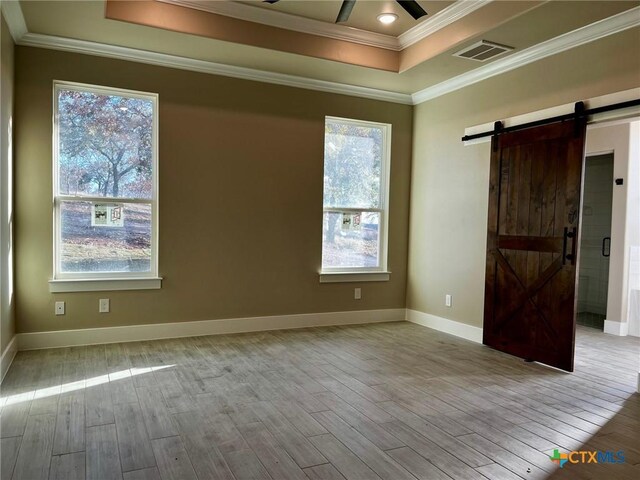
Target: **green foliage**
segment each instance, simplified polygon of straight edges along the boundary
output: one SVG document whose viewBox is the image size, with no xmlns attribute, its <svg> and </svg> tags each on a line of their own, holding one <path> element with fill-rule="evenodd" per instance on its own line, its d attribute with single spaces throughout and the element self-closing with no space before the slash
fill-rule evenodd
<svg viewBox="0 0 640 480">
<path fill-rule="evenodd" d="M 379 206 L 379 193 L 381 169 L 382 143 L 382 132 L 381 128 L 359 126 L 350 124 L 328 121 L 325 128 L 325 160 L 324 183 L 324 207 L 375 208 Z"/>
<path fill-rule="evenodd" d="M 383 140 L 383 132 L 381 128 L 362 126 L 336 121 L 327 121 L 325 125 L 324 193 L 324 208 L 377 208 L 380 204 L 380 188 Z M 325 242 L 334 243 L 338 215 L 327 215 L 324 220 L 329 223 L 325 226 Z"/>
</svg>

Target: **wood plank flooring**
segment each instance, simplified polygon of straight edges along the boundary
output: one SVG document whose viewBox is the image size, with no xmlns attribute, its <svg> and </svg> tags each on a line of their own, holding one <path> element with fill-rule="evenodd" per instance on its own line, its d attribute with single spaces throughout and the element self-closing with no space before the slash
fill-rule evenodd
<svg viewBox="0 0 640 480">
<path fill-rule="evenodd" d="M 404 322 L 216 336 L 19 352 L 3 383 L 1 392 L 0 435 L 1 478 L 18 480 L 249 479 L 373 480 L 520 479 L 637 479 L 640 475 L 640 399 L 636 390 L 640 343 L 637 338 L 609 336 L 584 326 L 577 329 L 576 372 L 569 374 L 535 364 L 420 326 Z M 549 458 L 557 448 L 561 453 L 573 450 L 624 451 L 625 463 L 556 466 Z"/>
</svg>

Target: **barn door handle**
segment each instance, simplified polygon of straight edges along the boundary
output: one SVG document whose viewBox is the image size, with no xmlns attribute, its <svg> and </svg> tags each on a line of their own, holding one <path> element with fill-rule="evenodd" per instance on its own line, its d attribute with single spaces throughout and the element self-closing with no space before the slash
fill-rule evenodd
<svg viewBox="0 0 640 480">
<path fill-rule="evenodd" d="M 608 257 L 610 256 L 611 244 L 611 238 L 609 237 L 604 237 L 602 243 L 602 256 L 604 257 Z"/>
<path fill-rule="evenodd" d="M 563 245 L 562 260 L 562 264 L 565 265 L 568 259 L 573 265 L 575 261 L 575 239 L 577 230 L 574 226 L 570 232 L 567 226 L 564 229 Z M 572 239 L 571 253 L 567 254 L 567 245 L 569 239 Z"/>
</svg>

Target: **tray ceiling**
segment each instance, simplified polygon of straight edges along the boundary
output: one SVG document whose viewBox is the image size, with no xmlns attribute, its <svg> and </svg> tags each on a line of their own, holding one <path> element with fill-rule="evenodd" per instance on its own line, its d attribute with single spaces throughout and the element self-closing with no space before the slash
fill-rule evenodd
<svg viewBox="0 0 640 480">
<path fill-rule="evenodd" d="M 23 1 L 19 2 L 28 32 L 26 44 L 89 42 L 79 50 L 87 50 L 93 44 L 167 55 L 204 62 L 213 62 L 219 71 L 225 65 L 276 75 L 289 75 L 315 82 L 333 82 L 349 86 L 406 94 L 412 94 L 487 67 L 561 36 L 627 11 L 632 21 L 624 23 L 625 41 L 640 44 L 640 1 L 471 1 L 443 2 L 419 1 L 430 15 L 418 21 L 400 22 L 392 34 L 382 34 L 357 16 L 354 8 L 353 26 L 338 26 L 362 35 L 357 40 L 295 30 L 295 26 L 300 19 L 335 27 L 331 20 L 334 8 L 339 10 L 340 1 L 313 1 L 283 0 L 270 6 L 261 2 L 200 2 L 194 0 L 132 1 Z M 481 40 L 512 46 L 515 50 L 483 63 L 456 57 L 452 53 Z M 251 10 L 257 20 L 247 20 L 206 10 L 200 5 L 185 5 L 186 1 L 201 4 L 228 4 Z M 396 3 L 361 0 L 360 15 L 373 15 L 381 5 Z M 268 17 L 274 12 L 273 6 L 278 8 L 277 16 L 292 19 L 293 29 L 274 26 Z M 366 38 L 391 38 L 390 46 L 367 44 Z"/>
</svg>

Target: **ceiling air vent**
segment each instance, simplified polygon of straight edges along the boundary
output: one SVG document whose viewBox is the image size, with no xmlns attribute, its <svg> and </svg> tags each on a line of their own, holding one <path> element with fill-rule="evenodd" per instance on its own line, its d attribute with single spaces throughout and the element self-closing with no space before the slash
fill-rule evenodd
<svg viewBox="0 0 640 480">
<path fill-rule="evenodd" d="M 482 61 L 482 62 L 495 57 L 511 50 L 513 50 L 513 47 L 492 43 L 484 40 L 473 44 L 453 54 L 455 56 L 478 61 Z"/>
</svg>

